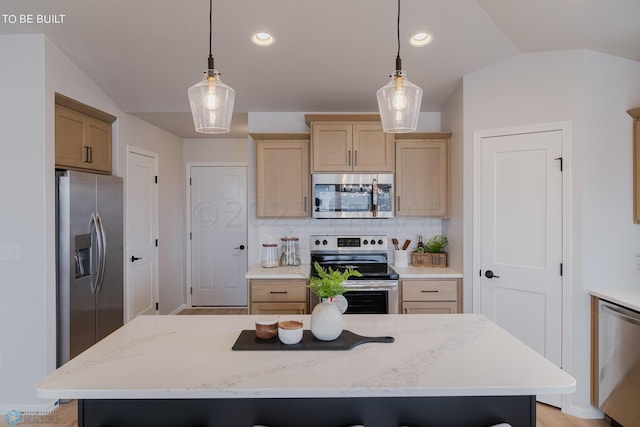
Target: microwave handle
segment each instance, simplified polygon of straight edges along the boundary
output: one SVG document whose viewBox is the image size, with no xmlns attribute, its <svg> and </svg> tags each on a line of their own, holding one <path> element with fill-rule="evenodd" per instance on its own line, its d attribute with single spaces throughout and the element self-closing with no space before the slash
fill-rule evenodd
<svg viewBox="0 0 640 427">
<path fill-rule="evenodd" d="M 377 217 L 378 203 L 378 187 L 377 180 L 373 178 L 372 183 L 372 213 L 373 217 Z"/>
</svg>

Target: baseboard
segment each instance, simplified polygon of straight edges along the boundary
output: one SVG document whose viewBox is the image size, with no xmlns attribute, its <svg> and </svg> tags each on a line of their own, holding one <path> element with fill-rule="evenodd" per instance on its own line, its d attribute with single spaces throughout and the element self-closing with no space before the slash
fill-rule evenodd
<svg viewBox="0 0 640 427">
<path fill-rule="evenodd" d="M 182 304 L 179 306 L 171 312 L 170 311 L 169 315 L 175 315 L 177 314 L 187 307 L 186 304 Z"/>
<path fill-rule="evenodd" d="M 45 416 L 49 414 L 56 409 L 59 405 L 59 400 L 54 400 L 41 404 L 0 404 L 0 414 L 5 415 L 10 412 L 15 411 L 19 412 L 22 414 L 32 416 Z"/>
<path fill-rule="evenodd" d="M 584 407 L 572 405 L 567 405 L 569 407 L 563 408 L 563 412 L 576 417 L 584 419 L 604 419 L 604 413 L 597 408 L 592 406 L 588 407 Z"/>
</svg>

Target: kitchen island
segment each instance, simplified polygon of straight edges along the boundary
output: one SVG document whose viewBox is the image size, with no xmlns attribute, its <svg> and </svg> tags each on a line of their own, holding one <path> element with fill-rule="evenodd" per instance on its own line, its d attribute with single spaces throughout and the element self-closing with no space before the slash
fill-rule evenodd
<svg viewBox="0 0 640 427">
<path fill-rule="evenodd" d="M 535 395 L 540 394 L 565 394 L 575 391 L 575 379 L 542 357 L 482 315 L 344 315 L 344 328 L 362 336 L 394 336 L 394 343 L 367 343 L 345 351 L 233 351 L 232 347 L 241 331 L 254 328 L 255 320 L 264 316 L 140 316 L 46 377 L 37 387 L 39 397 L 78 399 L 79 426 L 246 426 L 260 424 L 275 427 L 337 427 L 358 424 L 374 427 L 436 425 L 442 427 L 481 427 L 508 421 L 514 427 L 535 427 Z M 287 316 L 304 322 L 305 330 L 309 327 L 309 316 Z"/>
</svg>

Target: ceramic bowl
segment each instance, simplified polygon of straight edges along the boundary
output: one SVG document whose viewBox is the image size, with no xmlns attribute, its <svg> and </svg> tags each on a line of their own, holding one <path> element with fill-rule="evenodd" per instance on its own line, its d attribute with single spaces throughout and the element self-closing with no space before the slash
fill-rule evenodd
<svg viewBox="0 0 640 427">
<path fill-rule="evenodd" d="M 303 323 L 299 321 L 291 320 L 286 320 L 278 323 L 278 337 L 280 341 L 284 344 L 296 344 L 300 342 L 302 338 L 303 334 Z"/>
<path fill-rule="evenodd" d="M 270 320 L 256 320 L 255 325 L 256 337 L 260 339 L 271 339 L 275 338 L 278 334 L 278 322 L 276 319 Z"/>
</svg>

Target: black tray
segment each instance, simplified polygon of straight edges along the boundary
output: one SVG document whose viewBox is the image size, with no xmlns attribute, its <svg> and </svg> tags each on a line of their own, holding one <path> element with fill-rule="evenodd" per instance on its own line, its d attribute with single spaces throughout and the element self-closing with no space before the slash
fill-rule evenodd
<svg viewBox="0 0 640 427">
<path fill-rule="evenodd" d="M 282 344 L 277 337 L 266 340 L 257 338 L 255 334 L 255 330 L 242 330 L 231 350 L 241 351 L 246 350 L 250 351 L 275 350 L 349 350 L 361 344 L 373 342 L 384 343 L 390 343 L 394 342 L 394 338 L 389 336 L 375 337 L 369 337 L 361 336 L 347 330 L 343 330 L 340 336 L 336 339 L 332 341 L 321 341 L 316 339 L 312 334 L 310 330 L 304 330 L 302 340 L 297 344 Z"/>
</svg>

